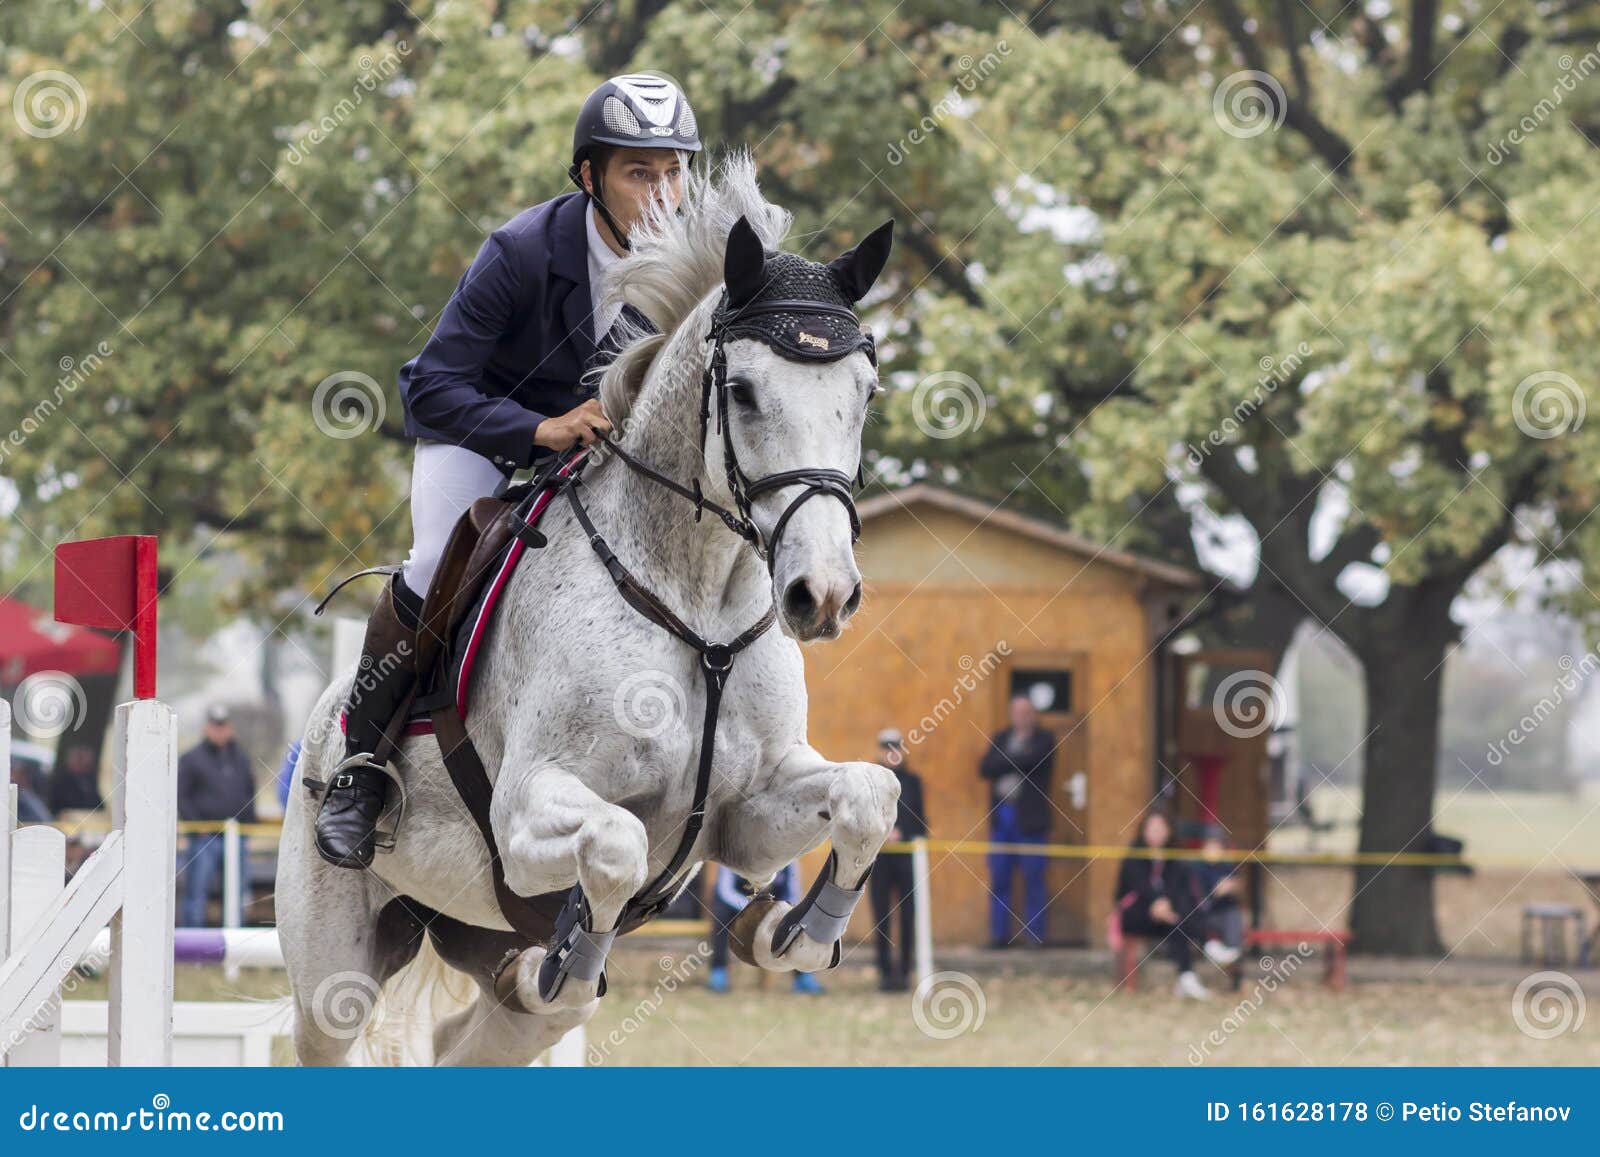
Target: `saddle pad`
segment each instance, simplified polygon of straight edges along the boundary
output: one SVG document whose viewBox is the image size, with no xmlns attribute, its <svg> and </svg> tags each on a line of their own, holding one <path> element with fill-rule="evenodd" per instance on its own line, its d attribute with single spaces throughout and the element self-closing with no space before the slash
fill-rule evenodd
<svg viewBox="0 0 1600 1157">
<path fill-rule="evenodd" d="M 529 548 L 524 538 L 519 536 L 512 539 L 493 577 L 484 589 L 473 610 L 466 615 L 451 655 L 453 685 L 456 690 L 457 711 L 463 721 L 467 719 L 474 662 L 485 639 L 500 598 L 513 574 Z M 529 508 L 524 524 L 529 529 L 536 527 L 560 490 L 560 485 L 546 485 Z M 589 452 L 581 451 L 555 473 L 555 477 L 565 479 L 575 475 Z"/>
</svg>

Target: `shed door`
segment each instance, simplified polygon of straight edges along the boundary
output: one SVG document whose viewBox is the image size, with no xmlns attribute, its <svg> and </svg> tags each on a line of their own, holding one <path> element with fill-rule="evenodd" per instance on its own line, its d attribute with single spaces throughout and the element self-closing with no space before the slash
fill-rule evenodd
<svg viewBox="0 0 1600 1157">
<path fill-rule="evenodd" d="M 1042 726 L 1055 734 L 1059 742 L 1050 790 L 1052 818 L 1051 844 L 1083 846 L 1088 843 L 1090 795 L 1088 776 L 1088 724 L 1085 716 L 1086 656 L 1077 653 L 1049 654 L 1019 653 L 1012 658 L 1008 692 L 998 727 L 1005 727 L 1010 698 L 1025 694 L 1034 702 Z M 1080 945 L 1090 944 L 1089 895 L 1089 859 L 1080 857 L 1051 856 L 1047 864 L 1047 938 L 1050 943 Z M 1020 892 L 1013 906 L 1020 918 L 1022 912 Z"/>
</svg>

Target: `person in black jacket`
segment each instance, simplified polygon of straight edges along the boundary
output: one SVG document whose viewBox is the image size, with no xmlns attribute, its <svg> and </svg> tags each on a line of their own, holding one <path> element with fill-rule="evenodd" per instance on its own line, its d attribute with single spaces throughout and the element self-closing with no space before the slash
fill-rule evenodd
<svg viewBox="0 0 1600 1157">
<path fill-rule="evenodd" d="M 873 911 L 877 963 L 882 991 L 907 991 L 914 940 L 916 904 L 911 855 L 905 852 L 883 852 L 876 858 L 869 877 L 869 893 Z M 892 842 L 904 842 L 926 837 L 928 830 L 921 777 L 905 765 L 903 736 L 892 727 L 878 733 L 879 763 L 893 772 L 901 787 L 895 824 L 888 838 Z M 897 906 L 900 914 L 899 961 L 895 963 L 890 926 Z"/>
<path fill-rule="evenodd" d="M 1128 856 L 1122 863 L 1118 878 L 1116 902 L 1122 934 L 1158 939 L 1167 947 L 1179 971 L 1176 990 L 1179 995 L 1200 1000 L 1210 995 L 1192 968 L 1196 937 L 1195 926 L 1202 917 L 1196 878 L 1182 861 L 1169 860 L 1163 853 L 1171 838 L 1171 824 L 1163 812 L 1153 809 L 1144 816 L 1133 848 L 1150 854 Z"/>
<path fill-rule="evenodd" d="M 254 800 L 256 788 L 249 759 L 236 740 L 228 708 L 218 703 L 207 710 L 203 741 L 179 758 L 177 798 L 179 820 L 217 821 L 235 819 L 247 824 L 257 822 Z M 225 851 L 221 832 L 192 834 L 180 869 L 184 879 L 180 927 L 203 927 L 206 923 L 206 905 L 213 879 L 222 871 Z M 248 899 L 248 873 L 242 869 L 246 858 L 241 838 L 240 909 L 243 913 Z"/>
<path fill-rule="evenodd" d="M 74 746 L 67 749 L 61 762 L 49 779 L 49 807 L 56 815 L 66 811 L 95 811 L 104 807 L 104 800 L 97 783 L 97 771 L 93 749 L 83 746 Z"/>
<path fill-rule="evenodd" d="M 314 839 L 319 855 L 335 866 L 365 870 L 376 852 L 376 827 L 386 805 L 389 777 L 373 757 L 387 723 L 415 682 L 413 653 L 422 603 L 459 515 L 516 471 L 606 436 L 612 426 L 584 377 L 605 353 L 621 306 L 601 301 L 602 274 L 629 252 L 629 235 L 655 200 L 675 207 L 688 159 L 702 148 L 694 114 L 677 84 L 661 74 L 641 72 L 612 77 L 589 94 L 578 114 L 568 174 L 578 189 L 524 210 L 492 232 L 446 302 L 430 340 L 398 371 L 407 437 L 416 439 L 411 490 L 412 550 L 380 596 L 367 628 L 359 671 L 346 707 L 346 754 L 319 806 Z"/>
<path fill-rule="evenodd" d="M 1048 839 L 1053 814 L 1049 797 L 1057 740 L 1055 735 L 1038 725 L 1036 708 L 1027 696 L 1015 696 L 1010 703 L 1011 725 L 994 736 L 980 766 L 980 774 L 991 783 L 991 842 L 1002 844 L 1044 844 Z M 991 947 L 1008 948 L 1012 940 L 1012 891 L 1014 874 L 1020 869 L 1024 896 L 1023 917 L 1024 943 L 1036 947 L 1045 939 L 1046 857 L 1003 850 L 990 853 L 991 887 Z"/>
</svg>

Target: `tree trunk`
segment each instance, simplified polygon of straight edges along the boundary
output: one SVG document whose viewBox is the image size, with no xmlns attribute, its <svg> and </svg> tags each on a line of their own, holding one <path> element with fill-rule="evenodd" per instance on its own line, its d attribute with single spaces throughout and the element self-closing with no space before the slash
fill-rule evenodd
<svg viewBox="0 0 1600 1157">
<path fill-rule="evenodd" d="M 1365 744 L 1364 792 L 1359 849 L 1368 855 L 1424 851 L 1432 831 L 1444 658 L 1455 633 L 1448 614 L 1450 598 L 1438 596 L 1426 615 L 1408 616 L 1402 629 L 1373 631 L 1359 653 L 1364 668 L 1369 738 Z M 1434 912 L 1433 869 L 1384 865 L 1380 863 L 1357 868 L 1350 926 L 1354 950 L 1366 953 L 1413 956 L 1443 955 Z"/>
</svg>

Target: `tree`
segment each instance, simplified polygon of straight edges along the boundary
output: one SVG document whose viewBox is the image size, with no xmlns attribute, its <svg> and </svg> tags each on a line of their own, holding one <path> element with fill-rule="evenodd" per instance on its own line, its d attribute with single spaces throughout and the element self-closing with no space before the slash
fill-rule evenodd
<svg viewBox="0 0 1600 1157">
<path fill-rule="evenodd" d="M 913 436 L 914 406 L 900 427 L 902 445 L 932 468 L 1036 482 L 1048 462 L 1080 477 L 1090 499 L 1077 518 L 1116 542 L 1154 537 L 1141 512 L 1179 504 L 1202 533 L 1225 519 L 1252 532 L 1252 591 L 1268 585 L 1345 643 L 1363 664 L 1368 713 L 1361 851 L 1382 855 L 1423 849 L 1432 824 L 1442 663 L 1459 634 L 1450 606 L 1470 578 L 1508 542 L 1524 543 L 1593 575 L 1596 446 L 1581 385 L 1597 377 L 1595 293 L 1583 282 L 1600 242 L 1586 194 L 1600 174 L 1587 132 L 1600 96 L 1578 83 L 1600 60 L 1571 14 L 1539 15 L 1534 5 L 1416 4 L 1389 17 L 1335 4 L 1251 5 L 1209 2 L 1152 48 L 1148 29 L 1091 7 L 1100 35 L 1066 27 L 1000 30 L 1019 47 L 984 85 L 970 112 L 940 126 L 951 150 L 986 159 L 1002 211 L 975 225 L 961 251 L 980 300 L 944 303 L 957 317 L 927 336 L 915 364 L 960 369 L 982 384 L 990 407 L 977 447 L 1013 442 L 1019 426 L 1046 440 L 1042 454 L 999 453 L 978 461 Z M 1370 867 L 1357 874 L 1351 926 L 1367 951 L 1437 953 L 1430 872 Z M 983 36 L 957 36 L 975 54 Z"/>
<path fill-rule="evenodd" d="M 4 99 L 23 131 L 0 136 L 0 472 L 17 484 L 29 553 L 67 535 L 159 528 L 175 582 L 208 550 L 226 548 L 250 560 L 234 602 L 293 622 L 274 594 L 396 556 L 404 545 L 407 448 L 392 387 L 486 233 L 525 206 L 563 191 L 571 118 L 591 85 L 621 68 L 666 68 L 691 91 L 708 141 L 755 146 L 769 192 L 797 213 L 796 247 L 828 254 L 889 214 L 898 224 L 895 267 L 866 305 L 896 399 L 872 432 L 872 468 L 883 482 L 929 472 L 1071 517 L 1109 541 L 1231 573 L 1216 540 L 1247 531 L 1249 562 L 1211 629 L 1278 654 L 1303 616 L 1340 637 L 1364 664 L 1369 706 L 1363 851 L 1414 849 L 1432 821 L 1441 661 L 1457 634 L 1450 602 L 1487 559 L 1511 540 L 1593 575 L 1595 436 L 1580 415 L 1597 363 L 1595 298 L 1581 278 L 1596 264 L 1600 225 L 1584 208 L 1595 183 L 1599 52 L 1580 3 L 1414 1 L 1407 9 L 1327 2 L 1079 0 L 1015 7 L 948 0 L 866 0 L 858 4 L 499 0 L 494 4 L 159 0 L 117 19 L 97 5 L 0 8 Z M 1364 949 L 1436 951 L 1428 874 L 1390 869 L 1358 878 L 1353 927 Z"/>
</svg>

